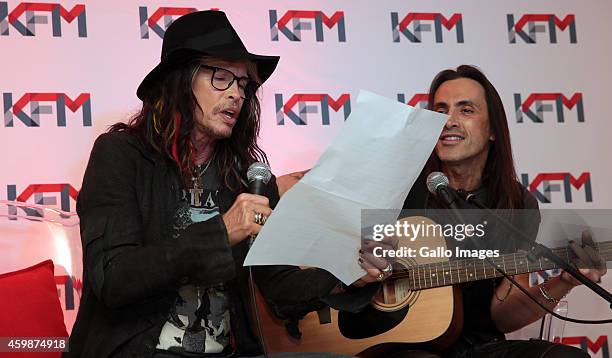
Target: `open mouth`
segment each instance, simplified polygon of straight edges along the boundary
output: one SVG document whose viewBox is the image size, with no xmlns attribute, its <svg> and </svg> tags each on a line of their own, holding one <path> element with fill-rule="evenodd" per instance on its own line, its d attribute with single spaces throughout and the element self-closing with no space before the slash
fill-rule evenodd
<svg viewBox="0 0 612 358">
<path fill-rule="evenodd" d="M 442 143 L 447 144 L 451 144 L 460 142 L 464 140 L 465 138 L 464 136 L 457 134 L 442 134 L 439 139 Z"/>
<path fill-rule="evenodd" d="M 231 109 L 227 108 L 229 109 L 224 109 L 220 111 L 219 112 L 224 119 L 224 121 L 230 124 L 234 124 L 236 122 L 238 115 L 238 111 L 234 109 Z"/>
</svg>

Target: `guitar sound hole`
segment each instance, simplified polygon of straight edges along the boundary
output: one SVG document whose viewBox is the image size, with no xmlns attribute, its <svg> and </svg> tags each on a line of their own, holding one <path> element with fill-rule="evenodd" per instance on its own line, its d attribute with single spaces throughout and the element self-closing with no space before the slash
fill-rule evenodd
<svg viewBox="0 0 612 358">
<path fill-rule="evenodd" d="M 413 280 L 409 275 L 407 278 L 395 279 L 391 278 L 384 282 L 382 287 L 374 298 L 373 305 L 376 309 L 386 312 L 392 312 L 397 311 L 407 306 L 414 304 L 420 295 L 420 291 L 411 289 Z M 415 266 L 416 262 L 412 259 L 400 259 L 393 265 L 394 271 L 394 275 L 401 274 L 411 273 L 410 268 Z"/>
</svg>

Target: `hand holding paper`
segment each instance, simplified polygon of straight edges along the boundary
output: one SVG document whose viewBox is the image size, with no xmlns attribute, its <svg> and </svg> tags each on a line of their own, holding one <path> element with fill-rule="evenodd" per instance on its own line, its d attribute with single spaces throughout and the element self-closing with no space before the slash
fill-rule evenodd
<svg viewBox="0 0 612 358">
<path fill-rule="evenodd" d="M 425 164 L 437 141 L 448 116 L 417 108 L 365 91 L 361 91 L 353 110 L 339 134 L 304 178 L 285 194 L 259 234 L 245 261 L 245 266 L 281 264 L 318 267 L 327 270 L 348 285 L 365 274 L 356 261 L 360 245 L 362 209 L 398 209 L 398 213 L 409 191 Z"/>
</svg>

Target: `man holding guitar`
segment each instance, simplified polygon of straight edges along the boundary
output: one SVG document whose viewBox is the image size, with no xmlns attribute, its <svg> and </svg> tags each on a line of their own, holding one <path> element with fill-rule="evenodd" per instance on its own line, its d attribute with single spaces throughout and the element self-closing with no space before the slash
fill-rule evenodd
<svg viewBox="0 0 612 358">
<path fill-rule="evenodd" d="M 316 314 L 306 314 L 300 326 L 304 334 L 301 340 L 285 339 L 284 327 L 264 323 L 264 329 L 272 327 L 270 331 L 276 349 L 312 351 L 324 346 L 326 350 L 369 357 L 411 358 L 454 357 L 533 357 L 576 358 L 590 356 L 579 349 L 543 341 L 505 341 L 504 333 L 514 331 L 542 318 L 546 313 L 534 302 L 482 260 L 454 260 L 443 262 L 419 262 L 388 275 L 389 262 L 373 255 L 374 248 L 366 244 L 359 253 L 360 266 L 369 273 L 352 286 L 361 286 L 374 281 L 383 281 L 383 287 L 370 305 L 358 313 L 332 311 L 331 324 L 320 324 Z M 471 66 L 461 66 L 454 70 L 441 71 L 435 78 L 430 87 L 428 108 L 449 115 L 434 151 L 420 176 L 413 186 L 404 204 L 404 209 L 426 210 L 447 209 L 447 205 L 435 195 L 428 192 L 425 179 L 429 173 L 440 171 L 449 177 L 449 187 L 472 194 L 477 201 L 491 208 L 524 213 L 531 209 L 529 216 L 517 215 L 512 223 L 521 229 L 532 239 L 536 237 L 540 220 L 537 201 L 517 180 L 512 154 L 508 124 L 501 99 L 489 80 L 477 69 Z M 578 282 L 566 272 L 537 286 L 529 287 L 527 272 L 538 271 L 544 265 L 516 261 L 507 271 L 541 303 L 551 310 Z M 590 236 L 584 233 L 581 244 L 571 241 L 569 246 L 576 257 L 580 271 L 593 281 L 599 281 L 606 272 L 605 263 L 593 248 L 594 244 Z M 306 172 L 297 172 L 279 178 L 278 184 L 280 195 L 299 180 Z M 506 235 L 499 235 L 503 254 L 516 251 L 517 245 Z M 444 246 L 445 237 L 432 238 Z M 460 209 L 476 209 L 463 202 Z M 385 242 L 385 246 L 396 247 L 395 242 Z M 399 246 L 411 245 L 400 240 Z M 505 254 L 516 259 L 521 255 Z M 368 297 L 361 292 L 356 298 Z"/>
<path fill-rule="evenodd" d="M 454 70 L 441 71 L 434 79 L 430 87 L 428 109 L 450 115 L 433 152 L 422 174 L 413 187 L 405 203 L 405 208 L 416 209 L 445 209 L 445 204 L 435 195 L 428 193 L 424 178 L 433 171 L 442 171 L 449 179 L 449 186 L 456 190 L 462 190 L 474 195 L 478 201 L 493 209 L 538 209 L 537 200 L 518 183 L 513 160 L 507 119 L 500 96 L 484 74 L 474 67 L 463 65 Z M 542 318 L 546 313 L 522 292 L 505 279 L 500 281 L 488 279 L 460 286 L 463 297 L 464 322 L 459 339 L 443 352 L 443 356 L 460 357 L 588 357 L 587 353 L 575 348 L 542 341 L 505 341 L 503 334 L 519 329 Z M 580 284 L 570 274 L 564 273 L 537 286 L 529 287 L 528 274 L 515 275 L 514 279 L 524 287 L 545 306 L 551 309 L 574 287 Z M 582 243 L 570 242 L 570 247 L 580 261 L 581 272 L 594 281 L 598 281 L 606 272 L 605 263 L 592 247 L 594 243 L 588 234 L 583 234 Z M 396 355 L 400 357 L 420 356 L 426 352 L 411 352 Z M 538 219 L 531 228 L 534 238 L 537 231 Z"/>
</svg>

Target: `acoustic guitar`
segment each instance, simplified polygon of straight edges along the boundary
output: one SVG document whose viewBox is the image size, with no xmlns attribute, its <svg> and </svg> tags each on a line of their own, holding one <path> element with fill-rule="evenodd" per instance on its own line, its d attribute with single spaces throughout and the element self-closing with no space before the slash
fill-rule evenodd
<svg viewBox="0 0 612 358">
<path fill-rule="evenodd" d="M 380 312 L 381 320 L 385 320 L 385 315 L 394 315 L 392 320 L 397 321 L 397 314 L 404 314 L 397 322 L 383 332 L 376 332 L 364 337 L 347 337 L 341 333 L 338 323 L 338 311 L 331 309 L 331 323 L 321 323 L 317 312 L 308 313 L 300 322 L 301 339 L 294 339 L 288 333 L 285 327 L 285 323 L 274 316 L 258 292 L 257 306 L 260 314 L 266 346 L 269 353 L 286 352 L 329 352 L 364 357 L 382 357 L 385 351 L 396 349 L 397 345 L 416 344 L 441 349 L 453 343 L 458 337 L 463 324 L 462 304 L 460 291 L 452 285 L 486 279 L 496 278 L 502 276 L 487 260 L 475 259 L 450 259 L 425 257 L 418 256 L 413 259 L 399 258 L 395 264 L 393 275 L 384 282 L 381 289 L 372 302 L 372 306 Z M 525 252 L 510 253 L 491 259 L 508 274 L 513 275 L 557 268 L 553 263 L 544 258 L 532 261 L 528 260 Z M 400 237 L 398 246 L 418 250 L 423 246 L 447 249 L 445 238 L 440 235 L 413 241 Z M 595 243 L 601 255 L 607 260 L 612 258 L 612 242 Z M 435 224 L 431 219 L 423 217 L 409 217 L 399 222 Z M 569 261 L 571 256 L 567 247 L 552 249 L 559 256 Z"/>
</svg>

